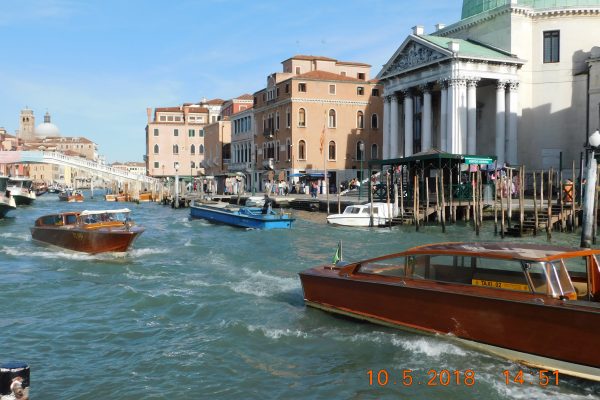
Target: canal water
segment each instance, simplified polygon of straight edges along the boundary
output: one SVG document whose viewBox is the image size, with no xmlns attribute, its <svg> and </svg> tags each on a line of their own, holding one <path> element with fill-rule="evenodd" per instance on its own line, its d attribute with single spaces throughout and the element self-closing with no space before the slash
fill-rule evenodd
<svg viewBox="0 0 600 400">
<path fill-rule="evenodd" d="M 536 371 L 466 348 L 446 338 L 419 335 L 343 318 L 305 307 L 298 272 L 331 259 L 339 240 L 343 240 L 345 260 L 359 259 L 430 242 L 465 240 L 501 240 L 493 235 L 493 224 L 487 224 L 478 238 L 469 226 L 449 226 L 445 235 L 438 226 L 427 227 L 416 233 L 412 225 L 390 229 L 357 229 L 326 226 L 324 215 L 294 211 L 297 220 L 292 230 L 259 231 L 238 229 L 189 219 L 187 209 L 176 210 L 156 204 L 105 203 L 96 192 L 96 199 L 67 205 L 51 193 L 40 197 L 32 207 L 19 208 L 0 222 L 0 363 L 19 360 L 31 365 L 31 399 L 385 399 L 409 398 L 414 399 L 588 399 L 600 397 L 600 389 L 596 384 L 560 376 L 559 385 L 542 386 Z M 29 230 L 36 218 L 46 213 L 91 208 L 117 208 L 124 205 L 131 209 L 134 220 L 147 229 L 127 254 L 84 255 L 50 248 L 31 241 Z M 554 233 L 553 243 L 578 246 L 578 235 Z M 512 380 L 522 369 L 524 373 L 522 382 Z M 525 241 L 546 241 L 545 236 Z M 507 386 L 504 370 L 512 378 Z"/>
</svg>

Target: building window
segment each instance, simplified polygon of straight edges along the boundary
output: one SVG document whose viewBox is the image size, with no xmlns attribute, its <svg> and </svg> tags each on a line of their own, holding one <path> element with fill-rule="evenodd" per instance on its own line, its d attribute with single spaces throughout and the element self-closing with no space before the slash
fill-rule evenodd
<svg viewBox="0 0 600 400">
<path fill-rule="evenodd" d="M 287 160 L 290 161 L 291 161 L 292 153 L 292 147 L 291 143 L 289 139 L 287 139 L 286 144 L 287 156 Z"/>
<path fill-rule="evenodd" d="M 191 137 L 195 137 L 195 130 L 193 129 L 189 129 L 188 132 L 188 136 Z"/>
<path fill-rule="evenodd" d="M 347 76 L 346 71 L 341 71 L 341 76 L 346 76 L 346 74 Z"/>
<path fill-rule="evenodd" d="M 191 161 L 191 168 L 196 168 L 196 165 L 194 161 Z"/>
<path fill-rule="evenodd" d="M 364 161 L 364 150 L 361 151 L 361 145 L 364 143 L 360 141 L 359 141 L 356 146 L 356 160 L 359 161 Z"/>
<path fill-rule="evenodd" d="M 336 126 L 336 114 L 335 110 L 331 109 L 330 108 L 328 115 L 328 127 L 331 128 L 335 128 Z"/>
<path fill-rule="evenodd" d="M 179 149 L 178 145 L 174 144 L 176 145 L 173 145 L 173 154 L 175 154 L 175 155 L 179 154 Z"/>
<path fill-rule="evenodd" d="M 174 129 L 174 136 L 176 136 L 177 138 L 179 131 L 178 133 L 178 129 Z"/>
<path fill-rule="evenodd" d="M 559 52 L 560 44 L 560 31 L 556 30 L 557 31 L 547 31 L 543 32 L 543 37 L 544 41 L 543 48 L 543 55 L 544 63 L 555 63 L 559 62 L 560 50 Z"/>
<path fill-rule="evenodd" d="M 173 116 L 167 116 L 167 121 L 172 122 L 173 120 Z"/>
<path fill-rule="evenodd" d="M 279 112 L 276 112 L 275 117 L 275 128 L 278 132 L 280 128 L 280 117 Z"/>
<path fill-rule="evenodd" d="M 298 86 L 298 91 L 301 92 L 307 92 L 307 88 L 306 83 L 299 83 Z"/>
<path fill-rule="evenodd" d="M 286 83 L 285 86 L 285 93 L 289 93 L 289 83 Z"/>
<path fill-rule="evenodd" d="M 300 67 L 296 67 L 296 73 L 298 76 L 301 72 L 301 71 Z"/>
<path fill-rule="evenodd" d="M 159 154 L 159 148 L 158 144 L 155 144 L 154 147 L 154 154 Z"/>
<path fill-rule="evenodd" d="M 190 154 L 194 155 L 195 153 L 195 146 L 193 143 L 190 148 Z"/>
<path fill-rule="evenodd" d="M 159 168 L 159 162 L 154 162 L 154 167 L 155 169 Z"/>
<path fill-rule="evenodd" d="M 363 73 L 358 73 L 357 76 L 359 80 L 365 80 L 365 74 Z"/>
<path fill-rule="evenodd" d="M 331 94 L 335 95 L 336 93 L 336 85 L 334 84 L 330 84 L 329 87 L 329 94 Z"/>
<path fill-rule="evenodd" d="M 330 141 L 328 147 L 328 160 L 332 161 L 336 159 L 336 145 L 334 141 Z"/>
<path fill-rule="evenodd" d="M 204 129 L 200 129 L 198 132 L 198 136 L 200 137 L 204 137 Z"/>
<path fill-rule="evenodd" d="M 305 127 L 306 125 L 306 114 L 305 109 L 301 108 L 300 107 L 298 114 L 298 126 L 301 127 Z"/>
<path fill-rule="evenodd" d="M 373 88 L 372 91 L 372 96 L 377 97 L 379 96 L 379 89 L 377 88 Z"/>
<path fill-rule="evenodd" d="M 300 140 L 299 142 L 298 151 L 298 159 L 301 160 L 306 160 L 306 144 L 304 140 Z"/>
<path fill-rule="evenodd" d="M 364 87 L 360 86 L 358 87 L 357 88 L 357 95 L 361 96 L 364 95 Z"/>
<path fill-rule="evenodd" d="M 363 129 L 364 127 L 364 115 L 362 111 L 358 111 L 357 114 L 357 128 L 359 129 Z"/>
<path fill-rule="evenodd" d="M 159 136 L 159 129 L 155 128 L 154 131 L 154 136 Z"/>
<path fill-rule="evenodd" d="M 286 124 L 287 128 L 290 128 L 291 126 L 291 115 L 290 110 L 288 107 L 286 110 Z"/>
<path fill-rule="evenodd" d="M 198 153 L 200 154 L 204 154 L 204 146 L 201 144 L 200 144 Z"/>
<path fill-rule="evenodd" d="M 378 129 L 378 118 L 377 114 L 372 114 L 371 121 L 371 128 L 374 129 Z"/>
<path fill-rule="evenodd" d="M 371 159 L 378 159 L 378 148 L 377 144 L 373 144 L 371 147 Z"/>
</svg>

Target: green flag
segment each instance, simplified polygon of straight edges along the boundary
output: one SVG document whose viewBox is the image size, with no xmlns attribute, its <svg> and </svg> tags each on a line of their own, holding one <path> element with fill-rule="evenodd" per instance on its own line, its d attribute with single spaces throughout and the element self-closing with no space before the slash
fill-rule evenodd
<svg viewBox="0 0 600 400">
<path fill-rule="evenodd" d="M 342 259 L 341 240 L 338 245 L 337 249 L 333 257 L 332 262 L 334 264 L 336 264 Z"/>
</svg>

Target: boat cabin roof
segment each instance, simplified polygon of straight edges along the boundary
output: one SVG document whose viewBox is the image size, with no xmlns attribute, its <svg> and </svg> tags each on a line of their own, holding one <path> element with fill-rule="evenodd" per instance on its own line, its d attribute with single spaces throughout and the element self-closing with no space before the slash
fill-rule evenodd
<svg viewBox="0 0 600 400">
<path fill-rule="evenodd" d="M 127 208 L 122 208 L 124 209 L 104 210 L 85 210 L 80 213 L 83 216 L 88 215 L 107 214 L 128 213 L 131 211 Z"/>
<path fill-rule="evenodd" d="M 429 244 L 412 248 L 403 253 L 406 255 L 429 254 L 462 255 L 467 256 L 475 256 L 502 259 L 517 259 L 533 261 L 549 261 L 568 257 L 580 257 L 592 254 L 600 254 L 600 250 L 594 249 L 576 249 L 568 247 L 554 246 L 539 244 L 513 243 L 494 242 L 472 243 L 451 242 L 445 243 Z"/>
</svg>

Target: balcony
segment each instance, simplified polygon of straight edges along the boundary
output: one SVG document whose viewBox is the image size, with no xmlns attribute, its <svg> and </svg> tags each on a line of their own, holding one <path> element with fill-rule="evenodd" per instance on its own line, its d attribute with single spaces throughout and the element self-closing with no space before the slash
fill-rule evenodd
<svg viewBox="0 0 600 400">
<path fill-rule="evenodd" d="M 272 170 L 275 168 L 275 162 L 274 158 L 268 158 L 264 160 L 262 164 L 265 169 Z"/>
<path fill-rule="evenodd" d="M 242 171 L 249 171 L 253 169 L 253 163 L 247 162 L 236 162 L 238 163 L 233 163 L 229 164 L 229 170 L 233 172 Z"/>
</svg>

